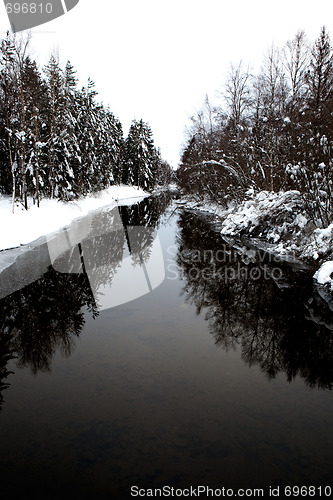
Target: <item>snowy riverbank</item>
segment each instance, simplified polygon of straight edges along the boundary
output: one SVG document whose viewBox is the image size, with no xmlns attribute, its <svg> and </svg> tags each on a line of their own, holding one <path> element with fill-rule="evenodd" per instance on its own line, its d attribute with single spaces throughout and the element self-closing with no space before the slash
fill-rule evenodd
<svg viewBox="0 0 333 500">
<path fill-rule="evenodd" d="M 189 209 L 197 210 L 214 216 L 222 237 L 228 241 L 241 242 L 252 247 L 280 258 L 282 261 L 309 264 L 318 269 L 325 264 L 327 269 L 327 262 L 333 261 L 333 223 L 326 228 L 317 227 L 307 215 L 302 197 L 298 191 L 291 191 L 276 193 L 263 191 L 256 194 L 249 190 L 244 201 L 238 205 L 232 204 L 228 209 L 224 209 L 212 203 L 196 202 L 192 200 L 187 200 L 183 207 Z M 333 288 L 333 281 L 328 274 L 323 284 L 322 273 L 316 273 L 314 278 L 321 276 L 321 285 L 328 285 Z"/>
<path fill-rule="evenodd" d="M 11 199 L 7 196 L 0 196 L 0 216 L 1 220 L 0 251 L 6 249 L 17 247 L 31 242 L 42 236 L 53 232 L 61 228 L 66 226 L 76 218 L 84 216 L 89 212 L 104 206 L 133 203 L 137 199 L 142 199 L 149 195 L 144 191 L 134 186 L 129 186 L 121 185 L 119 186 L 112 186 L 102 191 L 73 202 L 61 202 L 54 199 L 52 200 L 46 199 L 42 200 L 39 208 L 33 205 L 31 199 L 29 202 L 29 210 L 25 211 L 23 207 L 19 205 L 15 206 L 15 211 L 13 215 L 12 210 Z"/>
</svg>

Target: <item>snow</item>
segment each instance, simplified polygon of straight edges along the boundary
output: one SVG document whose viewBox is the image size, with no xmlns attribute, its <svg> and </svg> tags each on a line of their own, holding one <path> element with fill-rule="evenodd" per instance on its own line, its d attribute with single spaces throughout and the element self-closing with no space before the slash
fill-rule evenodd
<svg viewBox="0 0 333 500">
<path fill-rule="evenodd" d="M 11 197 L 7 196 L 0 196 L 0 214 L 1 222 L 0 245 L 0 250 L 15 248 L 29 243 L 37 239 L 42 236 L 49 234 L 68 225 L 75 219 L 87 215 L 88 212 L 105 206 L 121 204 L 132 204 L 135 198 L 141 199 L 149 195 L 144 191 L 134 186 L 119 185 L 112 186 L 96 194 L 91 195 L 74 202 L 61 202 L 54 199 L 43 199 L 40 204 L 39 208 L 30 201 L 28 212 L 21 206 L 15 206 L 14 215 L 12 211 Z M 6 267 L 6 263 L 2 264 Z"/>
<path fill-rule="evenodd" d="M 236 235 L 245 230 L 251 233 L 259 225 L 262 220 L 269 217 L 272 213 L 282 209 L 287 212 L 293 212 L 293 205 L 299 201 L 299 191 L 290 191 L 283 193 L 275 193 L 266 191 L 262 191 L 255 195 L 250 195 L 250 198 L 242 203 L 235 209 L 228 214 L 224 219 L 221 233 L 224 235 Z M 278 227 L 274 225 L 270 232 L 273 242 L 277 242 L 280 238 L 285 226 Z M 306 224 L 307 220 L 304 215 L 296 214 L 296 226 L 299 221 L 303 228 Z M 266 239 L 270 240 L 269 234 Z"/>
<path fill-rule="evenodd" d="M 313 278 L 317 281 L 318 284 L 323 285 L 329 285 L 330 290 L 333 290 L 333 261 L 325 261 L 321 266 L 318 271 L 314 274 Z"/>
<path fill-rule="evenodd" d="M 245 199 L 239 204 L 234 203 L 225 208 L 212 203 L 203 201 L 199 203 L 192 200 L 186 203 L 186 208 L 193 209 L 213 214 L 219 218 L 222 237 L 240 238 L 244 236 L 256 246 L 267 248 L 270 252 L 284 260 L 292 262 L 305 263 L 310 261 L 318 263 L 318 268 L 323 260 L 333 260 L 333 223 L 326 228 L 316 227 L 314 223 L 306 213 L 304 201 L 299 191 L 292 190 L 278 193 L 266 191 L 256 193 L 252 190 L 248 190 L 245 195 Z"/>
<path fill-rule="evenodd" d="M 4 270 L 12 265 L 20 255 L 26 251 L 26 247 L 20 247 L 7 251 L 5 251 L 1 252 L 0 265 L 0 272 L 1 274 Z"/>
<path fill-rule="evenodd" d="M 295 222 L 300 228 L 304 228 L 308 222 L 308 219 L 302 214 L 297 214 L 295 221 Z"/>
</svg>

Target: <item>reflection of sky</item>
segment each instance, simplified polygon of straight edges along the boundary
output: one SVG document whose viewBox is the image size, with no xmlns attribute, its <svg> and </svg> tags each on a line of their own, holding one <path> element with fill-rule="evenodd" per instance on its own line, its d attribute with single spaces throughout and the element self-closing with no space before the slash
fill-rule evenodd
<svg viewBox="0 0 333 500">
<path fill-rule="evenodd" d="M 60 272 L 71 272 L 66 262 L 56 262 L 57 258 L 63 253 L 81 243 L 84 239 L 88 238 L 92 239 L 110 232 L 115 232 L 124 229 L 117 206 L 110 209 L 104 209 L 89 213 L 88 215 L 79 219 L 73 221 L 68 228 L 58 232 L 48 237 L 48 248 L 50 255 L 51 261 L 55 269 Z M 80 263 L 80 256 L 77 250 L 76 255 L 79 265 Z"/>
<path fill-rule="evenodd" d="M 164 262 L 160 243 L 152 228 L 131 226 L 126 227 L 129 246 L 131 253 L 125 248 L 120 261 L 119 248 L 107 248 L 98 246 L 98 237 L 113 233 L 119 236 L 112 243 L 116 245 L 122 245 L 125 238 L 125 231 L 117 207 L 111 210 L 94 213 L 73 222 L 69 227 L 52 236 L 48 241 L 48 247 L 52 264 L 55 270 L 62 273 L 79 272 L 86 272 L 89 279 L 92 292 L 100 310 L 107 309 L 131 301 L 147 293 L 161 284 L 165 277 Z M 108 261 L 106 265 L 98 265 L 99 261 L 105 261 L 101 252 L 107 251 Z M 71 252 L 71 259 L 59 257 L 69 251 Z M 152 245 L 149 244 L 153 238 Z"/>
<path fill-rule="evenodd" d="M 0 299 L 36 281 L 45 274 L 51 264 L 56 273 L 73 274 L 86 274 L 97 301 L 100 295 L 105 309 L 138 297 L 152 290 L 161 284 L 165 277 L 164 262 L 160 243 L 154 227 L 155 216 L 150 217 L 149 212 L 139 216 L 140 209 L 139 204 L 125 209 L 128 213 L 123 212 L 121 208 L 112 206 L 91 212 L 84 217 L 75 220 L 67 227 L 44 237 L 29 245 L 9 251 L 2 252 L 0 262 Z M 152 213 L 157 210 L 159 203 L 152 202 L 148 204 Z M 115 277 L 117 291 L 113 291 L 111 295 L 109 289 Z M 148 225 L 136 226 L 137 220 Z M 124 226 L 122 216 L 129 224 Z"/>
<path fill-rule="evenodd" d="M 125 255 L 112 280 L 112 284 L 102 285 L 95 289 L 93 279 L 94 273 L 88 271 L 88 275 L 93 293 L 100 310 L 111 308 L 131 301 L 144 295 L 158 286 L 163 282 L 165 275 L 164 264 L 161 247 L 159 240 L 155 239 L 152 245 L 149 259 L 141 265 L 133 265 L 132 257 L 128 253 Z"/>
</svg>

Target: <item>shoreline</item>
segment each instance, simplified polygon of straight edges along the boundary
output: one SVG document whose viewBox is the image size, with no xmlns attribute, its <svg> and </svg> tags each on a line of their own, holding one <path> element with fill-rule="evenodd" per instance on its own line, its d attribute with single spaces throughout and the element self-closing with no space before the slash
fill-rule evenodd
<svg viewBox="0 0 333 500">
<path fill-rule="evenodd" d="M 43 199 L 40 208 L 32 204 L 32 200 L 29 200 L 30 204 L 30 209 L 26 211 L 21 207 L 16 207 L 15 214 L 12 213 L 11 200 L 9 196 L 0 196 L 0 212 L 2 231 L 0 238 L 0 253 L 6 251 L 11 251 L 26 245 L 32 244 L 41 237 L 46 236 L 67 226 L 76 219 L 86 216 L 90 212 L 107 207 L 134 203 L 139 200 L 151 195 L 135 186 L 119 185 L 115 185 L 97 193 L 92 194 L 78 200 L 71 202 L 62 202 L 56 199 Z"/>
<path fill-rule="evenodd" d="M 316 285 L 333 291 L 333 277 L 326 275 L 326 281 L 320 283 L 317 279 L 323 266 L 327 266 L 329 262 L 333 262 L 333 223 L 325 228 L 316 227 L 312 221 L 307 217 L 299 191 L 288 191 L 279 193 L 261 192 L 256 194 L 250 193 L 244 201 L 238 204 L 234 204 L 225 209 L 211 202 L 197 201 L 183 196 L 178 205 L 180 209 L 195 213 L 203 217 L 216 232 L 220 234 L 222 241 L 238 251 L 254 251 L 259 260 L 271 262 L 273 260 L 283 266 L 287 266 L 293 270 L 311 273 Z"/>
</svg>

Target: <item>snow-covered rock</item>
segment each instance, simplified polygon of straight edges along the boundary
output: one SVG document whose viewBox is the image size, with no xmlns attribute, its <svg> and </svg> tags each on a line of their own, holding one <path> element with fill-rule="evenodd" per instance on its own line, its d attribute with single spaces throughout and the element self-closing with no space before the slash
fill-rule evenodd
<svg viewBox="0 0 333 500">
<path fill-rule="evenodd" d="M 331 291 L 332 289 L 333 291 L 333 261 L 325 261 L 314 275 L 313 277 L 316 282 L 321 285 L 327 285 Z"/>
<path fill-rule="evenodd" d="M 292 262 L 313 262 L 333 258 L 333 223 L 326 228 L 317 227 L 307 214 L 304 200 L 300 193 L 294 190 L 278 193 L 266 191 L 262 191 L 256 194 L 249 190 L 246 194 L 246 198 L 242 203 L 231 205 L 226 209 L 207 203 L 200 202 L 200 206 L 195 202 L 187 203 L 187 207 L 204 212 L 209 212 L 219 216 L 221 223 L 221 237 L 245 238 L 257 245 L 269 247 L 269 252 L 277 256 L 281 256 L 282 260 Z"/>
</svg>

